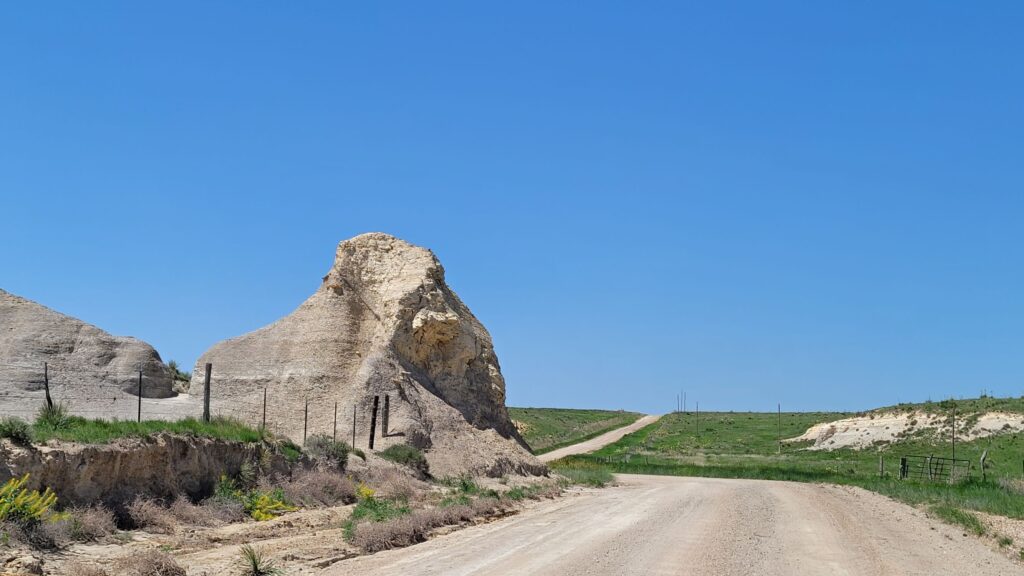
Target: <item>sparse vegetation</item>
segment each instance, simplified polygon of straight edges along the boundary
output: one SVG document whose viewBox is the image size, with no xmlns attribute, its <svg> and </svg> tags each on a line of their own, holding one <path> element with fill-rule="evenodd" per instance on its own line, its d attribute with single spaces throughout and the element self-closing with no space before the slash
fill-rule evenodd
<svg viewBox="0 0 1024 576">
<path fill-rule="evenodd" d="M 103 444 L 122 438 L 140 438 L 163 432 L 188 436 L 203 437 L 242 442 L 257 442 L 265 439 L 265 435 L 260 431 L 247 425 L 228 418 L 214 418 L 208 423 L 191 417 L 177 421 L 145 420 L 141 422 L 113 420 L 87 419 L 75 416 L 69 416 L 65 413 L 63 417 L 59 417 L 55 414 L 50 414 L 45 421 L 41 419 L 37 420 L 33 427 L 33 434 L 36 442 L 45 442 L 52 439 L 91 444 Z M 52 423 L 55 419 L 62 423 L 55 427 Z"/>
<path fill-rule="evenodd" d="M 976 535 L 983 535 L 987 532 L 985 526 L 977 516 L 961 509 L 947 504 L 939 504 L 931 507 L 930 509 L 933 514 L 938 517 L 949 523 L 963 527 L 966 530 Z"/>
<path fill-rule="evenodd" d="M 552 465 L 552 469 L 561 475 L 567 478 L 571 483 L 581 485 L 596 487 L 603 487 L 611 483 L 613 479 L 611 472 L 606 468 L 600 465 L 585 460 L 571 459 L 565 459 L 557 461 Z"/>
<path fill-rule="evenodd" d="M 425 457 L 421 451 L 413 446 L 406 444 L 395 444 L 377 453 L 378 456 L 391 461 L 408 467 L 416 471 L 422 476 L 427 476 L 429 473 L 429 468 Z"/>
<path fill-rule="evenodd" d="M 251 545 L 247 544 L 242 546 L 240 550 L 242 570 L 243 576 L 275 576 L 283 574 L 283 570 L 277 567 L 274 561 L 266 557 L 262 550 L 256 548 Z"/>
<path fill-rule="evenodd" d="M 638 413 L 619 411 L 537 408 L 509 408 L 509 413 L 521 435 L 536 455 L 590 439 L 609 431 L 629 425 L 642 416 Z"/>
</svg>

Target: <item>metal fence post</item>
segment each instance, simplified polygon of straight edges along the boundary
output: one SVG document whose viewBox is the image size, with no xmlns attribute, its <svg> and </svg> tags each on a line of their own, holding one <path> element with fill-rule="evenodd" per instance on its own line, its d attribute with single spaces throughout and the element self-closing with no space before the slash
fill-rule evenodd
<svg viewBox="0 0 1024 576">
<path fill-rule="evenodd" d="M 303 443 L 304 447 L 306 442 L 307 437 L 308 421 L 308 409 L 309 403 L 307 398 L 305 402 L 304 419 Z"/>
<path fill-rule="evenodd" d="M 389 419 L 389 395 L 385 394 L 384 399 L 384 405 L 382 423 L 382 437 L 386 437 L 388 435 Z"/>
<path fill-rule="evenodd" d="M 352 442 L 351 447 L 355 449 L 356 443 L 356 429 L 357 411 L 357 407 L 355 404 L 353 407 L 352 434 Z"/>
<path fill-rule="evenodd" d="M 262 420 L 261 429 L 266 430 L 266 417 L 267 395 L 267 388 L 264 388 L 263 401 Z"/>
<path fill-rule="evenodd" d="M 334 420 L 332 440 L 335 442 L 337 441 L 337 403 L 335 400 L 334 407 Z"/>
<path fill-rule="evenodd" d="M 204 402 L 203 421 L 209 423 L 211 418 L 210 413 L 211 379 L 212 365 L 211 363 L 205 363 L 204 388 Z"/>
</svg>

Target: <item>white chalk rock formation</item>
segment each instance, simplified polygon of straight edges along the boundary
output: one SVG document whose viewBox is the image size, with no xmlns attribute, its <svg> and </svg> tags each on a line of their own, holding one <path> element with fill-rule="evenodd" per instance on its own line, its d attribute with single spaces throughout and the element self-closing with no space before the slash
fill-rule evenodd
<svg viewBox="0 0 1024 576">
<path fill-rule="evenodd" d="M 82 392 L 84 396 L 115 386 L 125 392 L 136 395 L 138 389 L 137 371 L 143 371 L 143 397 L 164 398 L 173 395 L 170 371 L 150 345 L 135 338 L 114 336 L 94 326 L 50 309 L 37 303 L 0 290 L 0 390 L 12 393 L 19 391 L 35 392 L 43 389 L 43 364 L 48 363 L 50 382 L 56 387 Z"/>
<path fill-rule="evenodd" d="M 212 364 L 211 395 L 215 413 L 231 414 L 251 421 L 261 421 L 264 388 L 267 395 L 267 422 L 270 429 L 301 441 L 303 433 L 333 435 L 337 402 L 337 437 L 351 441 L 354 414 L 357 447 L 367 448 L 374 396 L 380 399 L 375 450 L 397 443 L 410 443 L 425 450 L 432 474 L 441 477 L 467 472 L 476 474 L 539 473 L 545 469 L 523 446 L 505 408 L 505 387 L 489 333 L 445 282 L 443 267 L 431 251 L 382 233 L 367 233 L 338 244 L 335 261 L 318 290 L 288 316 L 248 334 L 216 344 L 197 361 L 190 390 L 192 395 L 202 394 L 204 364 Z M 385 395 L 389 401 L 388 414 L 383 413 Z"/>
</svg>

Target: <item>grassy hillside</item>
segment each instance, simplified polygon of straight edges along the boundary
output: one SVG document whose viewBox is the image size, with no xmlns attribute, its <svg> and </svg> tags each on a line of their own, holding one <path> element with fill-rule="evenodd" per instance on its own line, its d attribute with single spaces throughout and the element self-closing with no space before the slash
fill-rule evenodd
<svg viewBox="0 0 1024 576">
<path fill-rule="evenodd" d="M 637 413 L 618 411 L 545 408 L 509 408 L 509 412 L 527 443 L 536 454 L 544 453 L 594 437 L 608 431 L 628 425 L 643 415 Z"/>
<path fill-rule="evenodd" d="M 952 449 L 947 439 L 931 437 L 908 437 L 894 443 L 858 450 L 810 451 L 811 442 L 783 443 L 780 454 L 778 439 L 779 416 L 773 413 L 715 413 L 701 413 L 699 423 L 694 413 L 672 414 L 592 454 L 558 461 L 554 467 L 603 467 L 614 472 L 832 482 L 862 486 L 911 503 L 981 511 L 1024 519 L 1024 433 L 1009 432 L 957 444 L 956 457 L 972 461 L 972 480 L 956 485 L 897 480 L 899 460 L 902 455 L 929 455 L 950 457 Z M 811 425 L 851 416 L 839 413 L 782 413 L 782 438 L 797 437 Z M 975 412 L 1021 409 L 1021 401 L 983 398 L 956 402 L 958 416 Z M 905 405 L 900 408 L 939 411 L 953 408 L 943 403 Z M 987 481 L 981 482 L 978 457 L 988 449 Z M 880 457 L 884 465 L 884 474 L 879 474 Z"/>
</svg>

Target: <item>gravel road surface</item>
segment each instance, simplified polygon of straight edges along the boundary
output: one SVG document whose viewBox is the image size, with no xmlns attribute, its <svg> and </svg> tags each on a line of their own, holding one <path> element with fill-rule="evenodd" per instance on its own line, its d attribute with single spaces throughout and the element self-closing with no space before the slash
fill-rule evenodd
<svg viewBox="0 0 1024 576">
<path fill-rule="evenodd" d="M 626 427 L 613 430 L 589 440 L 537 456 L 542 462 L 550 462 L 570 455 L 587 453 L 592 452 L 617 441 L 627 434 L 653 423 L 660 419 L 661 415 L 646 415 Z"/>
<path fill-rule="evenodd" d="M 848 575 L 1007 576 L 1024 574 L 1022 567 L 955 528 L 927 518 L 922 512 L 870 492 L 855 488 L 783 482 L 621 475 L 617 487 L 582 491 L 557 500 L 541 502 L 510 518 L 457 531 L 415 546 L 342 561 L 323 571 L 324 575 L 367 576 L 468 575 L 597 576 L 684 575 L 699 576 Z"/>
</svg>

